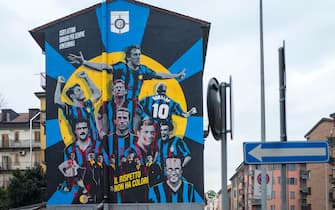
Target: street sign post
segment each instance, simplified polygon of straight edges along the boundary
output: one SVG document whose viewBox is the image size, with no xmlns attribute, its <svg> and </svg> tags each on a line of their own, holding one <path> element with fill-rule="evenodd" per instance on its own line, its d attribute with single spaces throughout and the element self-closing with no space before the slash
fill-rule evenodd
<svg viewBox="0 0 335 210">
<path fill-rule="evenodd" d="M 329 156 L 328 143 L 325 141 L 319 141 L 315 142 L 251 142 L 244 142 L 244 160 L 246 164 L 266 164 L 297 163 L 322 162 L 329 162 Z"/>
</svg>

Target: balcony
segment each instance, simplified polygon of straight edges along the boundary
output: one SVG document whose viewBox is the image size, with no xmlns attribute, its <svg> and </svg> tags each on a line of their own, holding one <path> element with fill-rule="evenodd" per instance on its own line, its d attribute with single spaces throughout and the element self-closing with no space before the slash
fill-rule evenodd
<svg viewBox="0 0 335 210">
<path fill-rule="evenodd" d="M 330 157 L 329 160 L 329 164 L 333 165 L 334 167 L 335 163 L 335 157 Z"/>
<path fill-rule="evenodd" d="M 307 179 L 308 177 L 308 172 L 306 170 L 302 170 L 301 169 L 300 174 L 301 179 Z"/>
<path fill-rule="evenodd" d="M 30 167 L 30 161 L 20 161 L 14 162 L 16 161 L 11 161 L 7 162 L 0 162 L 0 174 L 3 173 L 10 172 L 16 170 L 24 170 Z M 34 161 L 33 166 L 38 164 L 40 163 L 35 162 Z"/>
<path fill-rule="evenodd" d="M 306 186 L 302 186 L 301 188 L 300 186 L 300 191 L 303 193 L 307 194 L 308 192 L 308 188 Z"/>
<path fill-rule="evenodd" d="M 261 199 L 252 199 L 251 201 L 252 205 L 261 205 Z"/>
<path fill-rule="evenodd" d="M 307 199 L 299 199 L 299 202 L 302 207 L 307 207 L 308 206 L 307 201 Z"/>
<path fill-rule="evenodd" d="M 0 149 L 14 149 L 16 148 L 21 149 L 26 148 L 30 148 L 30 140 L 28 139 L 24 140 L 14 140 L 4 141 L 0 141 Z M 32 147 L 35 148 L 39 148 L 40 146 L 40 142 L 38 141 L 33 140 L 32 143 Z"/>
</svg>

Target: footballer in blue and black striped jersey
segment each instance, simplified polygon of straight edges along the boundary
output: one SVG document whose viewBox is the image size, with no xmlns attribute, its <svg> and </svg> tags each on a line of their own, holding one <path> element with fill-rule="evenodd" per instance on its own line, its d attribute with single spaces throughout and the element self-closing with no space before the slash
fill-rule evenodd
<svg viewBox="0 0 335 210">
<path fill-rule="evenodd" d="M 160 124 L 160 137 L 157 142 L 158 146 L 158 153 L 157 164 L 164 168 L 164 165 L 167 158 L 173 156 L 177 156 L 181 158 L 182 162 L 182 167 L 185 167 L 187 164 L 191 159 L 191 153 L 186 143 L 180 138 L 176 136 L 173 136 L 173 129 L 174 127 L 172 123 L 168 121 L 162 121 Z"/>
<path fill-rule="evenodd" d="M 103 191 L 105 171 L 104 173 L 105 166 L 109 164 L 109 160 L 107 154 L 102 146 L 99 141 L 96 141 L 90 138 L 89 133 L 89 123 L 84 119 L 79 119 L 75 124 L 73 132 L 76 137 L 75 141 L 66 147 L 64 153 L 64 162 L 57 166 L 66 179 L 64 191 L 70 191 L 72 187 L 76 184 L 82 189 L 79 192 L 76 197 L 77 202 L 79 202 L 79 196 L 89 196 L 90 201 L 89 202 L 93 203 L 97 202 L 102 201 L 105 191 Z"/>
<path fill-rule="evenodd" d="M 135 45 L 130 45 L 124 50 L 125 56 L 125 62 L 119 62 L 113 65 L 107 65 L 103 63 L 96 63 L 87 61 L 84 57 L 81 52 L 77 55 L 73 54 L 69 54 L 68 58 L 71 63 L 79 63 L 91 69 L 100 71 L 105 70 L 109 73 L 113 73 L 113 79 L 121 79 L 125 81 L 127 92 L 127 99 L 134 102 L 133 106 L 133 110 L 136 111 L 136 105 L 138 101 L 138 97 L 140 93 L 143 83 L 143 81 L 147 80 L 156 79 L 166 79 L 183 78 L 185 75 L 185 70 L 180 71 L 179 73 L 175 74 L 156 72 L 144 65 L 140 64 L 141 50 L 139 46 Z"/>
<path fill-rule="evenodd" d="M 188 182 L 182 177 L 183 171 L 182 166 L 181 159 L 177 157 L 170 157 L 166 159 L 166 161 L 164 170 L 167 177 L 166 181 L 164 181 L 155 185 L 149 189 L 149 201 L 156 203 L 182 203 L 199 202 L 203 202 L 203 200 L 195 189 L 193 184 Z"/>
<path fill-rule="evenodd" d="M 137 110 L 138 115 L 143 119 L 147 117 L 148 117 L 155 121 L 158 125 L 162 121 L 168 121 L 172 122 L 172 115 L 176 115 L 184 117 L 188 117 L 193 114 L 197 112 L 195 107 L 192 107 L 188 112 L 184 112 L 181 107 L 179 103 L 176 102 L 170 98 L 166 95 L 167 89 L 167 87 L 165 83 L 159 83 L 156 88 L 156 94 L 152 96 L 147 97 L 139 101 L 140 106 Z"/>
<path fill-rule="evenodd" d="M 57 84 L 54 97 L 54 102 L 59 105 L 62 109 L 69 124 L 73 131 L 76 121 L 79 119 L 86 119 L 89 123 L 90 131 L 90 135 L 95 141 L 99 140 L 98 135 L 98 131 L 94 115 L 94 107 L 93 103 L 94 103 L 102 96 L 99 90 L 84 71 L 81 71 L 77 76 L 85 81 L 92 93 L 92 97 L 93 101 L 90 99 L 86 99 L 83 90 L 81 86 L 77 83 L 73 85 L 66 90 L 66 94 L 68 98 L 72 101 L 71 105 L 66 103 L 61 100 L 61 86 L 65 81 L 64 77 L 60 76 L 58 77 Z"/>
</svg>

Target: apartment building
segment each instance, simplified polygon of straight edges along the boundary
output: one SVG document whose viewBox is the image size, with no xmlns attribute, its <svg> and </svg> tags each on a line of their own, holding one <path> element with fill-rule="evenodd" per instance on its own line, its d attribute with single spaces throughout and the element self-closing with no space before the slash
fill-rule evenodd
<svg viewBox="0 0 335 210">
<path fill-rule="evenodd" d="M 236 169 L 236 173 L 230 179 L 232 188 L 231 189 L 231 198 L 230 202 L 231 210 L 261 210 L 261 172 L 260 165 L 247 165 L 243 163 Z M 286 174 L 287 182 L 287 205 L 286 209 L 291 210 L 303 210 L 307 209 L 307 193 L 308 193 L 306 185 L 307 177 L 306 164 L 287 164 L 287 176 Z M 270 165 L 266 165 L 267 179 L 267 209 L 272 210 L 277 210 L 281 209 L 281 164 L 272 164 Z"/>
<path fill-rule="evenodd" d="M 29 109 L 28 113 L 18 113 L 11 109 L 2 109 L 0 116 L 0 134 L 1 138 L 0 143 L 0 187 L 7 187 L 9 183 L 9 180 L 14 170 L 24 170 L 41 162 L 42 155 L 41 146 L 40 139 L 41 141 L 40 126 L 40 109 Z"/>
<path fill-rule="evenodd" d="M 309 209 L 324 209 L 326 210 L 335 209 L 335 123 L 334 116 L 335 118 L 335 113 L 330 115 L 330 118 L 323 118 L 316 123 L 307 133 L 304 137 L 309 141 L 323 141 L 327 140 L 329 144 L 330 162 L 322 164 L 307 164 L 308 175 L 309 179 L 307 181 L 308 193 L 307 201 Z"/>
</svg>

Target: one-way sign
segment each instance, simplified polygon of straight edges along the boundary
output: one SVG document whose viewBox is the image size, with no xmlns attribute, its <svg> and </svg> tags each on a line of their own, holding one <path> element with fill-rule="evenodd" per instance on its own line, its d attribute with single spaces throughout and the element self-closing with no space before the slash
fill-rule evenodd
<svg viewBox="0 0 335 210">
<path fill-rule="evenodd" d="M 328 143 L 325 141 L 310 141 L 308 142 L 254 142 L 250 143 L 246 142 L 244 144 L 244 160 L 246 164 L 263 164 L 298 163 L 323 162 L 329 162 L 329 156 Z"/>
</svg>

